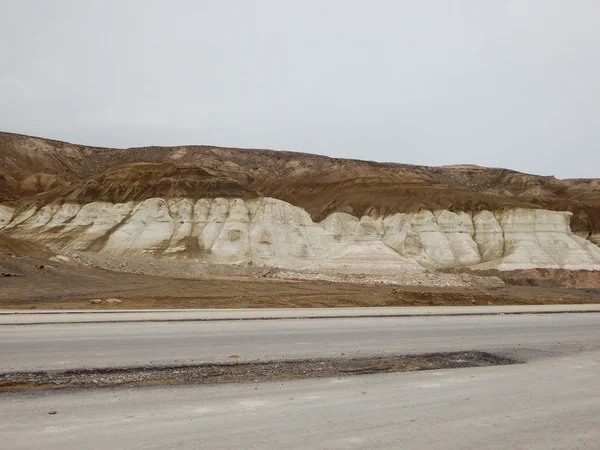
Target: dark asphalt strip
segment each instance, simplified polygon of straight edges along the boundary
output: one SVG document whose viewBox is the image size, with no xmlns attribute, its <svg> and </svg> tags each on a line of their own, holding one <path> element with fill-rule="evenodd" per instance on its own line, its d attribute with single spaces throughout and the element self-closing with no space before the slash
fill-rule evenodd
<svg viewBox="0 0 600 450">
<path fill-rule="evenodd" d="M 15 391 L 120 387 L 247 382 L 259 382 L 308 378 L 335 377 L 381 373 L 478 367 L 516 364 L 522 362 L 508 357 L 478 351 L 435 353 L 416 355 L 401 355 L 355 358 L 336 358 L 261 362 L 204 364 L 171 366 L 86 369 L 58 371 L 18 372 L 0 374 L 0 392 Z"/>
</svg>

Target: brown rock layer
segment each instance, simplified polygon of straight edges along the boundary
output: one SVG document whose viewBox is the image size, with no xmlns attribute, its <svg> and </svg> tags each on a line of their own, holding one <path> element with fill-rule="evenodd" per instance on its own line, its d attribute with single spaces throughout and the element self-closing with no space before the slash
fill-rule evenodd
<svg viewBox="0 0 600 450">
<path fill-rule="evenodd" d="M 467 211 L 494 210 L 513 207 L 536 208 L 573 212 L 572 230 L 591 239 L 600 234 L 600 179 L 576 179 L 566 180 L 520 173 L 506 169 L 465 166 L 430 167 L 329 158 L 316 155 L 266 150 L 250 150 L 201 146 L 133 148 L 124 150 L 90 147 L 7 133 L 0 133 L 0 202 L 16 201 L 41 193 L 48 193 L 39 200 L 62 197 L 71 201 L 86 202 L 92 199 L 113 201 L 140 200 L 153 196 L 168 197 L 235 197 L 248 198 L 263 195 L 277 198 L 306 209 L 318 221 L 332 212 L 341 211 L 357 215 L 442 209 Z"/>
</svg>

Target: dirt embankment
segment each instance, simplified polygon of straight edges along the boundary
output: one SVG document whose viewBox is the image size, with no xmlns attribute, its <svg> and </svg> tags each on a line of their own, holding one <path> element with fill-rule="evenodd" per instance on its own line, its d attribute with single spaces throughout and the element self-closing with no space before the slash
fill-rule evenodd
<svg viewBox="0 0 600 450">
<path fill-rule="evenodd" d="M 556 270 L 531 270 L 507 272 L 494 271 L 450 274 L 455 277 L 477 277 L 478 282 L 471 287 L 398 286 L 375 282 L 363 283 L 359 278 L 352 283 L 340 281 L 302 280 L 271 278 L 270 270 L 249 267 L 252 277 L 245 273 L 243 267 L 237 267 L 234 275 L 231 266 L 222 266 L 223 271 L 184 277 L 162 272 L 160 266 L 156 266 L 156 275 L 128 273 L 88 266 L 58 255 L 40 245 L 0 235 L 0 308 L 39 309 L 50 308 L 65 309 L 206 308 L 325 307 L 380 306 L 488 305 L 600 303 L 600 272 Z M 496 280 L 500 278 L 507 284 L 502 286 L 495 282 L 485 283 L 485 279 Z M 109 298 L 118 298 L 122 303 L 106 303 Z M 114 267 L 122 265 L 117 260 L 111 263 Z"/>
<path fill-rule="evenodd" d="M 559 269 L 529 269 L 527 270 L 499 271 L 498 270 L 476 271 L 463 270 L 462 272 L 466 272 L 476 274 L 485 277 L 498 277 L 506 284 L 512 286 L 523 286 L 549 288 L 600 289 L 600 271 L 573 270 Z"/>
<path fill-rule="evenodd" d="M 493 272 L 494 277 L 499 276 L 512 285 L 489 287 L 482 285 L 471 287 L 392 286 L 383 284 L 367 284 L 338 282 L 285 280 L 256 276 L 201 275 L 194 277 L 184 277 L 122 273 L 85 266 L 57 256 L 42 246 L 4 237 L 0 238 L 0 272 L 10 276 L 0 277 L 0 309 L 80 309 L 201 308 L 329 307 L 374 306 L 413 306 L 543 304 L 600 303 L 600 273 L 577 272 L 551 273 L 544 271 L 524 271 L 520 273 Z M 105 300 L 118 298 L 122 303 L 109 303 Z M 557 285 L 562 276 L 565 282 Z"/>
</svg>

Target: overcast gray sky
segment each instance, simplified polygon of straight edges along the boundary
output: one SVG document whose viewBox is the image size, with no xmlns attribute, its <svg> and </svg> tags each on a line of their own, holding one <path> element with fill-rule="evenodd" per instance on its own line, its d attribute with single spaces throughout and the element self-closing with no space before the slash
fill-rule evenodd
<svg viewBox="0 0 600 450">
<path fill-rule="evenodd" d="M 600 1 L 596 0 L 286 0 L 130 0 L 0 0 L 0 129 L 90 145 L 116 147 L 195 144 L 282 149 L 342 157 L 432 165 L 469 163 L 564 177 L 600 177 Z"/>
</svg>

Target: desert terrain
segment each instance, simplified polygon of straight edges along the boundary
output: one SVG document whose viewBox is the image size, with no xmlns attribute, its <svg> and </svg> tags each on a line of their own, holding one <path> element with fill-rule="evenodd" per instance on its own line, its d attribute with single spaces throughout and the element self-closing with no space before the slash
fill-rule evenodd
<svg viewBox="0 0 600 450">
<path fill-rule="evenodd" d="M 600 303 L 600 273 L 596 272 L 540 271 L 520 271 L 506 274 L 498 272 L 506 284 L 495 287 L 477 286 L 467 287 L 400 286 L 395 285 L 282 279 L 256 276 L 201 275 L 194 277 L 188 276 L 133 274 L 90 267 L 69 261 L 51 260 L 43 255 L 25 256 L 12 245 L 6 254 L 0 255 L 0 267 L 4 276 L 0 277 L 0 307 L 7 309 L 139 309 L 190 308 L 266 308 L 283 307 L 290 308 L 323 307 L 382 306 L 513 305 Z M 119 299 L 119 303 L 106 302 L 109 299 Z"/>
<path fill-rule="evenodd" d="M 264 441 L 284 449 L 291 439 L 313 448 L 332 441 L 330 448 L 347 448 L 360 441 L 366 447 L 398 447 L 398 434 L 427 449 L 451 436 L 458 448 L 465 448 L 464 436 L 477 434 L 486 444 L 499 423 L 501 446 L 520 447 L 534 436 L 539 449 L 561 442 L 567 447 L 596 441 L 597 400 L 588 393 L 597 391 L 598 317 L 600 298 L 600 180 L 565 180 L 473 166 L 428 167 L 343 160 L 288 152 L 202 147 L 102 149 L 0 132 L 0 351 L 3 367 L 0 377 L 2 436 L 14 448 L 48 447 L 81 448 L 92 440 L 98 448 L 196 446 L 200 441 L 240 449 L 258 432 Z M 431 418 L 439 423 L 443 439 L 431 436 Z M 309 426 L 316 437 L 305 440 Z"/>
<path fill-rule="evenodd" d="M 600 179 L 565 180 L 473 166 L 430 167 L 338 159 L 281 151 L 232 149 L 203 146 L 118 149 L 96 148 L 0 132 L 0 308 L 125 308 L 227 308 L 530 304 L 599 302 L 600 296 Z"/>
</svg>

